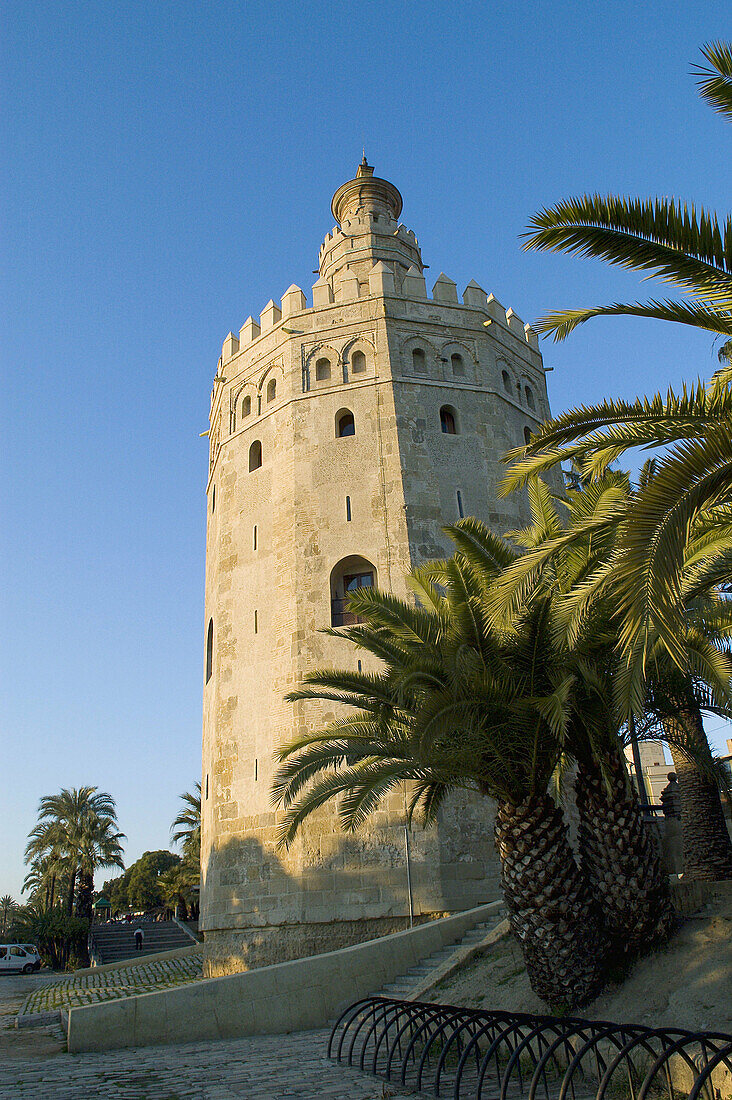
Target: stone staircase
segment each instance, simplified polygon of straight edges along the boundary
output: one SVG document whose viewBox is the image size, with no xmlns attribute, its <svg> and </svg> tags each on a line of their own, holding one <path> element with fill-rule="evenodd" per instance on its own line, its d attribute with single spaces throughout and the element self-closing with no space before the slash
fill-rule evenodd
<svg viewBox="0 0 732 1100">
<path fill-rule="evenodd" d="M 425 957 L 390 983 L 384 986 L 376 995 L 396 999 L 410 999 L 429 986 L 452 969 L 451 963 L 457 964 L 466 960 L 493 933 L 502 934 L 506 913 L 501 909 L 492 920 L 475 925 L 459 941 L 449 944 Z"/>
<path fill-rule="evenodd" d="M 91 950 L 99 965 L 128 960 L 185 947 L 189 947 L 196 942 L 193 936 L 183 929 L 174 921 L 147 921 L 141 920 L 130 923 L 112 922 L 92 926 L 91 935 Z M 136 951 L 134 932 L 138 926 L 142 928 L 144 933 L 143 948 L 141 952 Z"/>
</svg>

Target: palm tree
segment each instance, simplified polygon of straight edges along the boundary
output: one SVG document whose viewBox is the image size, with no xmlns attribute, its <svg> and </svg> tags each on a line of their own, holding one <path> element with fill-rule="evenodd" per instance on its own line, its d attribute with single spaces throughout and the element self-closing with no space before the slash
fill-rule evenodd
<svg viewBox="0 0 732 1100">
<path fill-rule="evenodd" d="M 171 829 L 173 843 L 180 843 L 185 858 L 200 865 L 201 831 L 201 782 L 195 782 L 194 792 L 185 792 L 180 796 L 183 807 L 174 820 Z"/>
<path fill-rule="evenodd" d="M 198 918 L 198 907 L 197 892 L 200 884 L 201 870 L 201 782 L 196 782 L 193 792 L 186 792 L 180 796 L 183 806 L 173 822 L 171 829 L 173 843 L 180 843 L 183 856 L 181 865 L 166 874 L 166 887 L 169 899 L 173 904 L 180 904 L 185 911 L 189 911 L 193 919 Z"/>
<path fill-rule="evenodd" d="M 11 917 L 18 906 L 11 895 L 6 894 L 0 898 L 0 929 L 4 935 L 9 925 Z"/>
<path fill-rule="evenodd" d="M 66 904 L 67 915 L 72 915 L 78 877 L 81 879 L 84 917 L 91 905 L 90 883 L 97 868 L 107 866 L 123 867 L 121 841 L 125 835 L 117 831 L 116 804 L 112 796 L 93 787 L 84 787 L 77 789 L 65 789 L 57 794 L 40 799 L 38 824 L 31 832 L 26 850 L 26 862 L 48 855 L 54 860 L 63 860 L 69 876 Z"/>
<path fill-rule="evenodd" d="M 685 673 L 670 660 L 662 641 L 650 639 L 647 674 L 643 679 L 642 712 L 651 712 L 668 742 L 680 782 L 685 873 L 690 878 L 724 878 L 732 876 L 732 849 L 722 811 L 711 752 L 703 730 L 702 709 L 727 717 L 732 713 L 731 666 L 727 651 L 732 619 L 728 602 L 707 589 L 708 575 L 700 577 L 694 563 L 707 557 L 710 544 L 709 530 L 703 529 L 689 542 L 682 598 L 685 609 L 684 645 Z M 615 646 L 620 613 L 616 599 L 617 575 L 624 569 L 623 534 L 634 497 L 627 475 L 605 473 L 601 479 L 585 483 L 582 491 L 566 493 L 567 526 L 563 528 L 550 505 L 543 503 L 544 514 L 537 516 L 536 497 L 542 482 L 530 481 L 530 497 L 534 503 L 535 521 L 531 539 L 521 532 L 517 538 L 528 549 L 498 580 L 488 598 L 494 608 L 502 608 L 519 594 L 526 599 L 530 579 L 553 584 L 556 596 L 555 637 L 567 631 L 567 643 L 601 662 L 615 683 L 618 721 L 628 717 L 625 691 L 629 669 L 608 656 Z M 649 465 L 641 473 L 639 493 L 644 491 L 654 474 Z M 588 804 L 586 820 L 609 824 L 610 815 L 598 816 Z M 613 846 L 596 844 L 598 857 Z M 596 775 L 594 785 L 599 795 L 602 785 Z M 637 692 L 639 684 L 631 680 L 632 691 Z M 579 802 L 585 797 L 580 786 Z"/>
<path fill-rule="evenodd" d="M 483 587 L 482 598 L 494 620 L 507 625 L 529 605 L 544 607 L 554 645 L 574 679 L 573 700 L 561 749 L 578 764 L 575 786 L 580 821 L 579 848 L 580 860 L 595 896 L 600 899 L 605 927 L 612 940 L 630 950 L 643 949 L 669 933 L 673 917 L 670 895 L 654 843 L 630 789 L 624 758 L 621 725 L 613 700 L 614 634 L 608 607 L 597 604 L 577 622 L 566 616 L 566 596 L 607 558 L 612 549 L 614 517 L 629 493 L 628 475 L 613 474 L 581 491 L 569 491 L 563 501 L 555 500 L 547 485 L 533 478 L 528 493 L 533 522 L 526 528 L 506 535 L 525 551 Z M 472 518 L 449 530 L 476 578 L 486 575 L 486 556 L 491 554 L 487 528 Z"/>
<path fill-rule="evenodd" d="M 564 668 L 554 660 L 545 617 L 528 613 L 520 627 L 502 636 L 488 626 L 480 599 L 474 598 L 465 564 L 458 556 L 443 564 L 444 596 L 422 572 L 412 578 L 425 606 L 420 608 L 373 590 L 361 590 L 351 598 L 351 609 L 364 621 L 329 633 L 347 639 L 380 659 L 384 670 L 371 674 L 339 670 L 314 670 L 289 700 L 325 699 L 356 710 L 316 732 L 300 735 L 279 750 L 280 766 L 273 784 L 273 801 L 286 809 L 280 825 L 280 844 L 290 844 L 304 820 L 328 800 L 339 797 L 343 828 L 357 829 L 393 788 L 410 787 L 409 817 L 419 812 L 426 822 L 433 821 L 444 798 L 455 789 L 471 789 L 498 802 L 495 837 L 501 863 L 503 888 L 512 928 L 521 944 L 533 990 L 552 1005 L 565 1008 L 589 1000 L 601 981 L 603 945 L 596 908 L 569 846 L 563 813 L 548 793 L 548 784 L 557 765 L 566 700 L 571 687 Z M 513 557 L 496 537 L 493 543 L 497 561 Z"/>
<path fill-rule="evenodd" d="M 79 886 L 77 896 L 76 915 L 91 922 L 93 914 L 94 873 L 98 869 L 112 867 L 124 869 L 122 841 L 125 835 L 117 830 L 116 815 L 111 816 L 91 812 L 84 818 L 79 866 Z"/>
</svg>

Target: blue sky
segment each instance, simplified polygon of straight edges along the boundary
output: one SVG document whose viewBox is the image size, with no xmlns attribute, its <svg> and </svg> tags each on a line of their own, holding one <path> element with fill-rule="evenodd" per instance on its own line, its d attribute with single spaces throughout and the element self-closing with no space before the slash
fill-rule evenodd
<svg viewBox="0 0 732 1100">
<path fill-rule="evenodd" d="M 208 396 L 223 337 L 295 282 L 310 296 L 319 245 L 332 224 L 328 203 L 337 185 L 352 176 L 364 145 L 371 163 L 403 191 L 405 223 L 416 231 L 432 276 L 443 270 L 463 288 L 472 277 L 528 321 L 549 309 L 638 295 L 638 279 L 590 261 L 522 253 L 517 240 L 532 212 L 566 195 L 590 190 L 676 195 L 725 211 L 729 192 L 729 129 L 698 99 L 690 72 L 700 44 L 729 31 L 728 3 L 504 3 L 480 4 L 351 2 L 127 3 L 2 3 L 2 238 L 0 344 L 3 373 L 2 669 L 0 893 L 20 893 L 23 846 L 41 796 L 65 786 L 96 785 L 116 796 L 130 862 L 146 849 L 165 846 L 179 796 L 200 773 L 206 442 Z M 711 338 L 670 325 L 603 320 L 581 330 L 563 345 L 543 344 L 554 411 L 608 394 L 629 396 L 712 372 L 716 358 Z"/>
</svg>

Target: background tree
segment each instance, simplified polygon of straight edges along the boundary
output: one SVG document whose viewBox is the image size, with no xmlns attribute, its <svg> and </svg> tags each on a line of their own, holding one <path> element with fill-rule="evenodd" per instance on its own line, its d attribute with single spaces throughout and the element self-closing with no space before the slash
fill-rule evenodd
<svg viewBox="0 0 732 1100">
<path fill-rule="evenodd" d="M 183 856 L 181 864 L 169 872 L 166 877 L 167 899 L 174 909 L 178 905 L 192 921 L 198 919 L 199 907 L 201 844 L 201 783 L 196 781 L 193 792 L 186 792 L 180 796 L 183 804 L 171 827 L 172 839 L 173 843 L 180 844 Z"/>
<path fill-rule="evenodd" d="M 126 870 L 123 876 L 103 882 L 102 892 L 109 899 L 113 912 L 119 912 L 130 908 L 136 910 L 147 910 L 157 908 L 166 904 L 167 900 L 163 877 L 165 873 L 179 866 L 181 862 L 181 857 L 166 850 L 156 850 L 146 852 Z"/>
<path fill-rule="evenodd" d="M 7 894 L 0 898 L 0 930 L 4 936 L 9 928 L 14 911 L 19 907 L 11 895 Z"/>
<path fill-rule="evenodd" d="M 100 792 L 94 787 L 83 787 L 78 789 L 64 789 L 58 794 L 42 798 L 39 804 L 39 820 L 30 835 L 26 851 L 26 863 L 38 858 L 49 857 L 53 861 L 63 861 L 69 875 L 66 902 L 67 914 L 72 914 L 79 874 L 88 883 L 97 868 L 105 866 L 123 866 L 121 842 L 125 835 L 117 831 L 115 800 L 107 792 Z"/>
<path fill-rule="evenodd" d="M 184 858 L 195 864 L 200 865 L 201 833 L 201 783 L 196 781 L 193 792 L 185 792 L 180 796 L 183 807 L 174 820 L 171 829 L 173 843 L 181 845 Z"/>
</svg>

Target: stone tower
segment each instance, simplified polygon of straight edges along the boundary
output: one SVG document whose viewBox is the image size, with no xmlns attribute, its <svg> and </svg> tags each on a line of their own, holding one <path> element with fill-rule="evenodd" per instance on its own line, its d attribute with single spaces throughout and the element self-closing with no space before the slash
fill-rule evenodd
<svg viewBox="0 0 732 1100">
<path fill-rule="evenodd" d="M 376 177 L 364 158 L 354 178 L 337 189 L 331 206 L 336 223 L 321 247 L 311 307 L 297 285 L 225 339 L 211 396 L 205 615 L 206 659 L 203 718 L 201 926 L 205 936 L 206 972 L 211 975 L 334 948 L 404 927 L 409 914 L 403 797 L 395 795 L 361 834 L 343 835 L 331 805 L 312 818 L 287 854 L 275 851 L 275 818 L 270 799 L 274 749 L 301 728 L 315 727 L 333 715 L 313 704 L 287 704 L 283 697 L 316 666 L 354 666 L 363 658 L 343 641 L 319 634 L 320 627 L 347 622 L 346 593 L 369 583 L 406 598 L 409 566 L 451 550 L 440 525 L 474 514 L 502 531 L 524 521 L 522 499 L 499 500 L 500 457 L 549 413 L 537 335 L 472 281 L 459 300 L 455 283 L 442 273 L 428 295 L 419 245 L 414 233 L 398 222 L 403 199 L 394 185 Z M 415 918 L 467 908 L 498 896 L 498 867 L 493 851 L 491 812 L 483 800 L 463 798 L 445 807 L 437 826 L 411 833 L 411 887 Z"/>
</svg>

